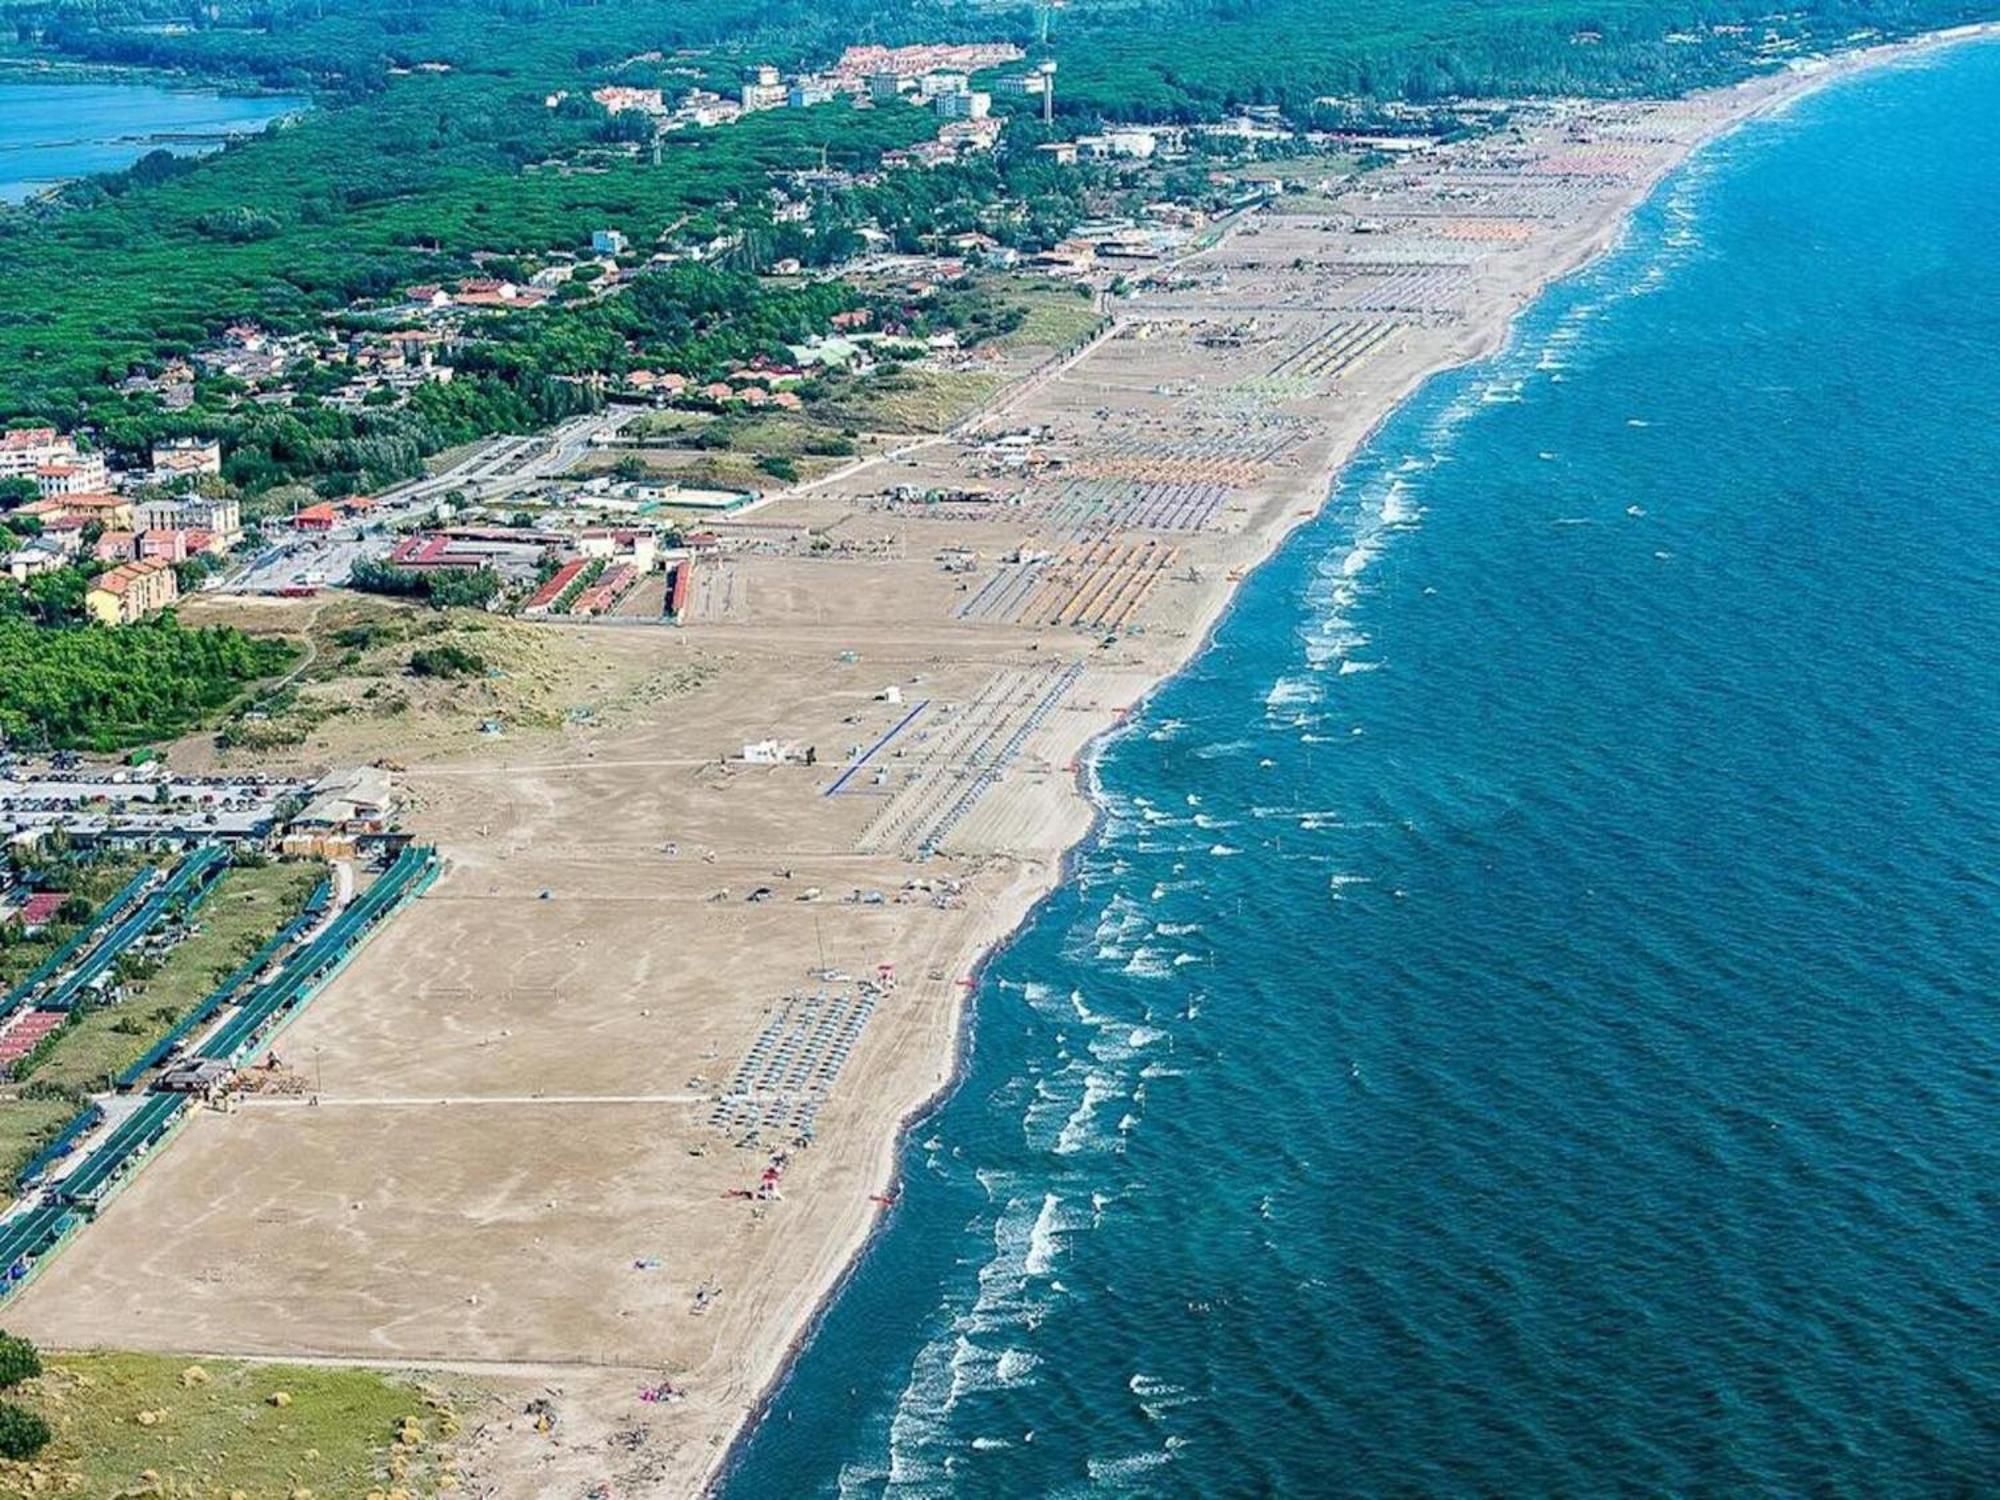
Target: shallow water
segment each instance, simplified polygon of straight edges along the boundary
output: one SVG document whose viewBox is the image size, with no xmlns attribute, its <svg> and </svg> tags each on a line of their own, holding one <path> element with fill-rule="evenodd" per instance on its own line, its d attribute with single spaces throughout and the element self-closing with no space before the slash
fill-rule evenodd
<svg viewBox="0 0 2000 1500">
<path fill-rule="evenodd" d="M 1387 425 L 1345 477 L 1328 512 L 1250 582 L 1213 645 L 1102 758 L 1103 837 L 988 976 L 964 1087 L 912 1137 L 906 1196 L 748 1448 L 729 1495 L 1978 1495 L 2000 1483 L 2000 881 L 2000 45 L 1843 83 L 1704 152 L 1639 214 L 1626 248 L 1534 308 L 1499 361 L 1438 380 Z"/>
<path fill-rule="evenodd" d="M 304 108 L 306 100 L 280 96 L 234 97 L 207 91 L 169 90 L 146 84 L 28 84 L 0 83 L 0 202 L 17 202 L 66 180 L 125 167 L 150 151 L 164 147 L 180 154 L 212 147 L 213 141 L 175 141 L 171 137 L 200 137 L 258 131 L 271 120 Z"/>
</svg>

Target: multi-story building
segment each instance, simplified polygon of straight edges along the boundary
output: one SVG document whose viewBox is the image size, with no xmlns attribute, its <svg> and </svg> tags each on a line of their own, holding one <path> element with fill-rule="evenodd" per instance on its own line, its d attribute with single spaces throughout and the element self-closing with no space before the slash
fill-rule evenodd
<svg viewBox="0 0 2000 1500">
<path fill-rule="evenodd" d="M 109 486 L 109 475 L 103 455 L 96 453 L 78 453 L 73 457 L 42 464 L 35 469 L 34 476 L 40 494 L 45 498 L 102 492 Z"/>
<path fill-rule="evenodd" d="M 0 435 L 0 478 L 17 477 L 33 478 L 42 466 L 75 461 L 79 455 L 75 440 L 51 427 L 15 429 Z"/>
<path fill-rule="evenodd" d="M 162 559 L 170 563 L 185 561 L 188 555 L 188 531 L 176 528 L 150 530 L 143 533 L 137 539 L 138 552 L 141 559 Z"/>
<path fill-rule="evenodd" d="M 242 536 L 241 504 L 233 498 L 214 498 L 191 496 L 181 502 L 178 525 L 184 528 L 210 532 L 225 547 L 234 545 Z"/>
<path fill-rule="evenodd" d="M 777 67 L 759 66 L 747 75 L 741 88 L 740 99 L 742 108 L 747 111 L 782 108 L 787 100 L 787 90 Z"/>
<path fill-rule="evenodd" d="M 163 559 L 153 558 L 122 564 L 93 579 L 85 598 L 86 611 L 96 620 L 108 626 L 128 625 L 172 604 L 178 598 L 178 584 L 172 563 Z"/>
<path fill-rule="evenodd" d="M 119 530 L 134 529 L 133 503 L 126 497 L 101 493 L 66 495 L 55 500 L 42 502 L 59 506 L 59 519 L 73 520 L 80 525 L 96 524 L 106 529 Z"/>
<path fill-rule="evenodd" d="M 942 92 L 933 99 L 933 106 L 938 118 L 946 120 L 981 120 L 990 116 L 991 96 L 984 92 Z"/>
</svg>

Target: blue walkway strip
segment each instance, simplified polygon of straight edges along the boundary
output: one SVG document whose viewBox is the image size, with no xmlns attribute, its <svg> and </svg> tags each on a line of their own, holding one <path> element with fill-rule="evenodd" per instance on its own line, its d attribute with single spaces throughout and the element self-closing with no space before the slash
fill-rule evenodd
<svg viewBox="0 0 2000 1500">
<path fill-rule="evenodd" d="M 865 766 L 869 760 L 894 739 L 929 705 L 930 700 L 923 700 L 873 744 L 855 759 L 827 789 L 824 795 L 830 797 L 838 794 L 851 778 Z"/>
</svg>

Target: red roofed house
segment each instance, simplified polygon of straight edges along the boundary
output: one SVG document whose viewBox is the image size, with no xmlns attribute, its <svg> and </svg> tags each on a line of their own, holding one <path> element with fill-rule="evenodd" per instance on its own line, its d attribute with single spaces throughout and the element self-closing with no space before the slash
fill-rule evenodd
<svg viewBox="0 0 2000 1500">
<path fill-rule="evenodd" d="M 90 453 L 38 465 L 34 477 L 40 494 L 45 497 L 64 496 L 103 491 L 109 482 L 108 471 L 102 454 Z"/>
<path fill-rule="evenodd" d="M 131 624 L 173 603 L 178 596 L 178 586 L 173 564 L 163 559 L 153 558 L 122 564 L 95 578 L 85 596 L 85 607 L 95 620 L 110 626 Z"/>
<path fill-rule="evenodd" d="M 59 434 L 52 426 L 12 430 L 0 435 L 0 477 L 34 477 L 43 465 L 75 462 L 80 454 L 74 439 Z"/>
<path fill-rule="evenodd" d="M 311 532 L 330 532 L 336 523 L 337 515 L 334 506 L 323 502 L 303 508 L 293 517 L 293 524 L 296 530 Z"/>
<path fill-rule="evenodd" d="M 38 892 L 29 896 L 12 918 L 18 922 L 25 932 L 32 933 L 48 925 L 55 917 L 68 898 L 68 892 Z"/>
<path fill-rule="evenodd" d="M 64 496 L 61 501 L 63 513 L 90 522 L 95 522 L 109 529 L 133 529 L 134 516 L 132 501 L 124 496 L 102 493 L 83 493 Z"/>
</svg>

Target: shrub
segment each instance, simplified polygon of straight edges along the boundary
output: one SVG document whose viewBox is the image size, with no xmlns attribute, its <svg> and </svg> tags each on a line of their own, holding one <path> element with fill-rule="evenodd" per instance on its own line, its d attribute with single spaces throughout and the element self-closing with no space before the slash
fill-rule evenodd
<svg viewBox="0 0 2000 1500">
<path fill-rule="evenodd" d="M 25 1380 L 37 1377 L 42 1373 L 43 1367 L 36 1347 L 29 1341 L 10 1334 L 0 1333 L 0 1389 L 10 1389 Z"/>
<path fill-rule="evenodd" d="M 447 643 L 413 650 L 409 659 L 409 670 L 412 675 L 422 677 L 452 678 L 478 675 L 486 671 L 486 662 L 478 654 L 456 645 Z"/>
<path fill-rule="evenodd" d="M 52 1432 L 46 1421 L 36 1413 L 13 1403 L 0 1403 L 0 1458 L 18 1461 L 33 1459 L 51 1440 Z"/>
</svg>

